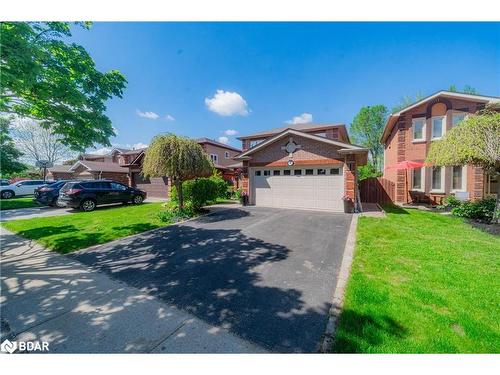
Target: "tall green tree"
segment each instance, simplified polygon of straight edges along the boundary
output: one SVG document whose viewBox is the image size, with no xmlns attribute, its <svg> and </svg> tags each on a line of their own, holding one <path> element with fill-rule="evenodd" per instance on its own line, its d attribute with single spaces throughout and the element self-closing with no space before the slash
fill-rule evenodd
<svg viewBox="0 0 500 375">
<path fill-rule="evenodd" d="M 143 175 L 147 177 L 157 177 L 168 176 L 176 188 L 178 196 L 179 208 L 184 208 L 184 200 L 182 188 L 182 182 L 188 180 L 198 177 L 208 176 L 211 174 L 213 166 L 202 148 L 196 141 L 183 137 L 171 134 L 156 136 L 152 141 L 145 155 L 143 165 Z"/>
<path fill-rule="evenodd" d="M 2 176 L 9 175 L 13 173 L 18 173 L 24 171 L 26 168 L 26 166 L 17 160 L 24 154 L 16 149 L 15 145 L 12 139 L 9 134 L 9 126 L 10 120 L 5 117 L 0 117 L 0 172 Z"/>
<path fill-rule="evenodd" d="M 61 136 L 61 142 L 76 150 L 80 150 L 100 144 L 110 146 L 109 138 L 115 134 L 110 120 L 105 113 L 106 109 L 105 102 L 112 97 L 121 97 L 127 81 L 121 72 L 114 70 L 104 73 L 97 70 L 94 62 L 89 54 L 82 46 L 68 41 L 71 36 L 71 25 L 66 22 L 1 22 L 0 27 L 1 42 L 0 57 L 1 84 L 0 89 L 0 112 L 8 113 L 39 120 L 42 126 Z M 91 23 L 76 23 L 87 30 L 91 27 Z"/>
<path fill-rule="evenodd" d="M 448 91 L 455 92 L 459 92 L 467 94 L 477 94 L 477 92 L 475 88 L 469 85 L 465 85 L 462 90 L 458 90 L 455 84 L 449 86 Z"/>
<path fill-rule="evenodd" d="M 350 127 L 350 132 L 354 139 L 355 143 L 363 146 L 369 149 L 371 161 L 376 170 L 380 171 L 382 167 L 383 155 L 383 145 L 379 142 L 386 122 L 388 111 L 384 105 L 376 105 L 372 106 L 362 107 L 358 114 L 355 117 Z"/>
<path fill-rule="evenodd" d="M 406 96 L 402 97 L 398 103 L 391 109 L 392 113 L 397 112 L 421 100 L 425 98 L 424 94 L 420 92 L 419 92 L 414 96 Z"/>
<path fill-rule="evenodd" d="M 489 109 L 485 109 L 477 114 L 467 117 L 457 126 L 448 131 L 440 141 L 433 142 L 429 151 L 426 161 L 431 164 L 441 166 L 450 166 L 470 164 L 480 166 L 488 173 L 492 176 L 498 176 L 500 173 L 500 113 Z M 497 204 L 494 218 L 498 218 L 499 199 L 500 191 L 497 191 Z"/>
</svg>

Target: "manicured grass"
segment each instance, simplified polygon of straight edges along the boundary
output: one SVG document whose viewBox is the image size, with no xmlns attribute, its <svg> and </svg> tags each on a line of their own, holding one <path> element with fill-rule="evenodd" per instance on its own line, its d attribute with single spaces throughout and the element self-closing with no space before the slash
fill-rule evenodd
<svg viewBox="0 0 500 375">
<path fill-rule="evenodd" d="M 4 199 L 0 199 L 0 210 L 6 210 L 24 208 L 41 207 L 37 203 L 33 201 L 33 197 L 20 197 L 22 198 Z"/>
<path fill-rule="evenodd" d="M 361 217 L 358 225 L 356 249 L 352 270 L 346 293 L 344 309 L 340 319 L 333 348 L 334 352 L 391 353 L 500 353 L 500 237 L 473 228 L 461 219 L 423 211 L 389 208 L 388 217 L 384 219 Z"/>
<path fill-rule="evenodd" d="M 26 238 L 32 239 L 55 251 L 62 253 L 68 253 L 72 251 L 90 246 L 107 242 L 123 237 L 170 224 L 159 220 L 158 213 L 163 209 L 161 201 L 157 203 L 146 203 L 137 205 L 98 207 L 94 212 L 78 212 L 67 215 L 5 222 L 1 224 L 6 228 Z"/>
</svg>

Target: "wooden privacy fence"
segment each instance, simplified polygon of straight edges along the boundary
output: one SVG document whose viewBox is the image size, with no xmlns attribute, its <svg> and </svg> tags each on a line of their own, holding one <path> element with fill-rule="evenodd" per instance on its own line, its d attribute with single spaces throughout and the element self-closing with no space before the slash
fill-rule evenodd
<svg viewBox="0 0 500 375">
<path fill-rule="evenodd" d="M 361 202 L 372 203 L 392 203 L 395 198 L 395 183 L 382 177 L 372 177 L 359 182 L 360 196 Z"/>
</svg>

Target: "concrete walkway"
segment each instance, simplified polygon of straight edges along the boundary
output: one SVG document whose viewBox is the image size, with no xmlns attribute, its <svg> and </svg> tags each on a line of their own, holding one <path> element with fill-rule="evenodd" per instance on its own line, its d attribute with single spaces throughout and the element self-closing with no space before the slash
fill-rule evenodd
<svg viewBox="0 0 500 375">
<path fill-rule="evenodd" d="M 152 352 L 175 353 L 256 353 L 264 350 L 218 327 L 214 327 L 195 317 L 115 280 L 102 273 L 91 270 L 78 262 L 49 251 L 38 245 L 13 234 L 1 227 L 1 295 L 0 299 L 1 341 L 5 339 L 24 341 L 35 340 L 48 341 L 50 353 L 148 353 Z"/>
</svg>

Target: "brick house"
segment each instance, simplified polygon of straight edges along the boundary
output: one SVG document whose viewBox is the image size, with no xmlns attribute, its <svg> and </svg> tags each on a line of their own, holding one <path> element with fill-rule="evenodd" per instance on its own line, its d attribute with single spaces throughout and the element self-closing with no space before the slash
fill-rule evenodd
<svg viewBox="0 0 500 375">
<path fill-rule="evenodd" d="M 396 203 L 406 203 L 412 201 L 430 202 L 434 204 L 440 204 L 446 195 L 458 193 L 465 198 L 474 199 L 479 199 L 496 191 L 497 181 L 483 172 L 481 168 L 470 165 L 447 167 L 437 167 L 427 166 L 409 171 L 389 169 L 387 167 L 406 160 L 411 161 L 424 162 L 432 142 L 439 139 L 454 126 L 458 125 L 467 116 L 473 114 L 487 105 L 499 102 L 500 98 L 444 91 L 440 91 L 413 104 L 389 116 L 380 142 L 384 145 L 384 178 L 396 183 Z"/>
<path fill-rule="evenodd" d="M 308 124 L 299 124 L 270 130 L 241 137 L 243 151 L 233 159 L 243 162 L 242 173 L 242 188 L 249 196 L 250 204 L 260 206 L 337 211 L 344 211 L 343 195 L 349 196 L 354 201 L 356 194 L 356 167 L 367 163 L 367 149 L 351 144 L 345 125 L 341 124 L 320 125 Z"/>
<path fill-rule="evenodd" d="M 148 196 L 164 198 L 168 197 L 170 187 L 170 181 L 167 177 L 149 178 L 142 177 L 142 164 L 147 148 L 133 150 L 121 148 L 115 148 L 105 155 L 91 154 L 81 154 L 76 162 L 71 165 L 56 165 L 49 169 L 49 177 L 56 179 L 98 179 L 103 178 L 112 179 L 128 185 L 136 187 L 147 192 Z M 197 141 L 214 162 L 215 167 L 221 172 L 226 179 L 235 181 L 234 171 L 238 166 L 232 158 L 242 150 L 206 138 L 202 138 Z"/>
</svg>

